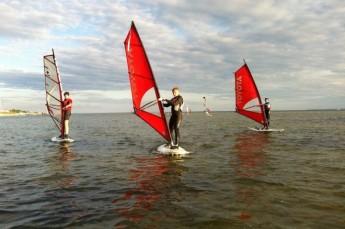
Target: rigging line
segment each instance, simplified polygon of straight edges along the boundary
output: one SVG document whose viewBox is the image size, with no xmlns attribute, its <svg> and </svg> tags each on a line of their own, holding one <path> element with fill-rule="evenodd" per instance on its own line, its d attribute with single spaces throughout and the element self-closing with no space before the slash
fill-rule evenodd
<svg viewBox="0 0 345 229">
<path fill-rule="evenodd" d="M 61 121 L 54 117 L 52 113 L 50 112 L 52 111 L 48 111 L 48 112 L 50 116 L 54 122 L 54 123 L 59 130 L 61 130 L 60 124 L 61 126 Z"/>
<path fill-rule="evenodd" d="M 257 104 L 259 105 L 255 105 L 248 107 L 244 107 L 245 110 L 248 109 L 256 107 L 260 107 L 264 105 L 262 104 Z"/>
<path fill-rule="evenodd" d="M 61 124 L 61 120 L 59 120 L 56 118 L 51 114 L 51 118 L 55 121 L 56 121 L 56 124 Z M 59 128 L 60 130 L 60 127 Z"/>
<path fill-rule="evenodd" d="M 157 105 L 157 100 L 152 100 L 154 101 L 151 101 L 147 103 L 140 107 L 140 110 L 144 110 L 149 108 L 155 105 L 156 103 Z"/>
<path fill-rule="evenodd" d="M 55 57 L 52 55 L 47 55 L 42 57 L 44 58 L 44 59 L 51 63 L 55 65 L 55 63 L 53 61 L 49 60 L 48 56 L 49 57 Z"/>
<path fill-rule="evenodd" d="M 244 108 L 240 109 L 242 108 L 237 108 L 238 111 L 244 111 L 254 113 L 260 114 L 262 113 L 257 111 L 253 110 L 255 111 L 251 110 L 248 110 Z"/>
<path fill-rule="evenodd" d="M 60 108 L 61 106 L 60 102 L 59 104 L 55 104 L 51 103 L 52 104 L 46 104 L 52 107 Z"/>
<path fill-rule="evenodd" d="M 46 105 L 49 106 L 50 109 L 54 109 L 55 110 L 60 111 L 60 107 L 55 106 L 55 107 L 51 105 Z"/>
<path fill-rule="evenodd" d="M 45 74 L 45 77 L 48 78 L 57 84 L 58 84 L 60 83 L 49 76 L 50 75 Z M 46 83 L 46 85 L 47 85 L 47 84 Z"/>
<path fill-rule="evenodd" d="M 51 63 L 51 64 L 55 65 L 57 65 L 46 57 L 50 56 L 54 56 L 52 55 L 46 55 L 48 56 L 44 56 L 44 59 Z"/>
<path fill-rule="evenodd" d="M 47 91 L 46 92 L 46 93 L 57 101 L 61 103 L 63 101 L 61 101 Z"/>
</svg>

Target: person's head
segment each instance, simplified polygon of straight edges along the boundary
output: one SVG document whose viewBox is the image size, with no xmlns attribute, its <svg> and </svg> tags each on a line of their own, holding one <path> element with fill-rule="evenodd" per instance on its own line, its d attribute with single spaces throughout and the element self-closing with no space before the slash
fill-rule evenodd
<svg viewBox="0 0 345 229">
<path fill-rule="evenodd" d="M 269 102 L 269 98 L 265 98 L 265 102 Z"/>
<path fill-rule="evenodd" d="M 178 96 L 180 94 L 179 89 L 178 87 L 174 87 L 172 90 L 172 92 L 174 96 Z"/>
<path fill-rule="evenodd" d="M 64 92 L 64 96 L 65 98 L 69 98 L 69 92 Z"/>
</svg>

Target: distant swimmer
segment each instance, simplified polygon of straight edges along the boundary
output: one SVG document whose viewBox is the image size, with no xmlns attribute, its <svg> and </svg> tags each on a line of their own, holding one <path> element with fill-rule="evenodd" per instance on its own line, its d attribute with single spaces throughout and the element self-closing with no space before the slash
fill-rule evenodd
<svg viewBox="0 0 345 229">
<path fill-rule="evenodd" d="M 71 100 L 69 92 L 65 92 L 64 95 L 65 98 L 63 102 L 63 108 L 62 106 L 64 121 L 65 126 L 64 131 L 64 136 L 60 136 L 60 138 L 64 137 L 62 138 L 68 139 L 69 137 L 69 120 L 71 116 L 72 106 L 72 98 Z"/>
<path fill-rule="evenodd" d="M 269 100 L 269 98 L 265 98 L 265 103 L 263 104 L 265 116 L 266 118 L 266 122 L 264 126 L 265 129 L 269 129 L 270 121 L 270 114 L 271 106 Z"/>
<path fill-rule="evenodd" d="M 168 107 L 171 106 L 171 117 L 169 121 L 169 128 L 171 136 L 173 137 L 173 133 L 174 133 L 174 137 L 171 144 L 171 149 L 175 149 L 179 148 L 180 137 L 180 133 L 179 128 L 181 124 L 182 120 L 182 113 L 183 99 L 181 95 L 180 96 L 179 88 L 175 86 L 172 90 L 174 97 L 170 100 L 160 98 L 159 100 L 163 102 L 164 107 Z"/>
</svg>

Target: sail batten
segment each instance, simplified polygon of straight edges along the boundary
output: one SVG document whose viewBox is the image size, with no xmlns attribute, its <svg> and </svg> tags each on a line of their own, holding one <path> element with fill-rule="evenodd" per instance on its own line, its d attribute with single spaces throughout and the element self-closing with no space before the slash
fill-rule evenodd
<svg viewBox="0 0 345 229">
<path fill-rule="evenodd" d="M 57 98 L 53 95 L 47 91 L 46 94 L 47 92 L 47 96 L 48 95 L 54 99 L 59 102 L 63 102 L 61 100 Z M 51 104 L 48 106 L 55 106 L 57 105 Z"/>
<path fill-rule="evenodd" d="M 58 84 L 59 84 L 59 82 L 46 75 L 46 79 L 47 78 Z"/>
<path fill-rule="evenodd" d="M 235 82 L 236 104 L 236 112 L 261 124 L 264 125 L 267 123 L 260 95 L 252 75 L 247 64 L 246 63 L 241 67 L 234 73 L 235 77 Z"/>
<path fill-rule="evenodd" d="M 138 116 L 160 134 L 165 139 L 170 142 L 171 138 L 167 124 L 162 103 L 158 99 L 160 96 L 156 82 L 147 56 L 143 45 L 133 21 L 132 24 L 124 43 L 128 68 L 129 78 L 131 89 L 134 113 Z"/>
<path fill-rule="evenodd" d="M 64 132 L 64 126 L 62 106 L 63 99 L 62 96 L 62 87 L 60 78 L 55 58 L 54 52 L 50 55 L 46 55 L 43 57 L 44 69 L 45 84 L 46 98 L 46 104 L 48 113 L 62 136 L 63 136 Z"/>
</svg>

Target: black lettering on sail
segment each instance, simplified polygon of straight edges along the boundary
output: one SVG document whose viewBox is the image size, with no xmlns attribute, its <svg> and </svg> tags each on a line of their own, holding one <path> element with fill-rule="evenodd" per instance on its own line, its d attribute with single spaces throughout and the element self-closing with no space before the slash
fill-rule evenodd
<svg viewBox="0 0 345 229">
<path fill-rule="evenodd" d="M 240 76 L 236 78 L 236 89 L 237 99 L 239 103 L 242 103 L 242 88 L 243 90 L 242 83 L 242 76 Z"/>
</svg>

